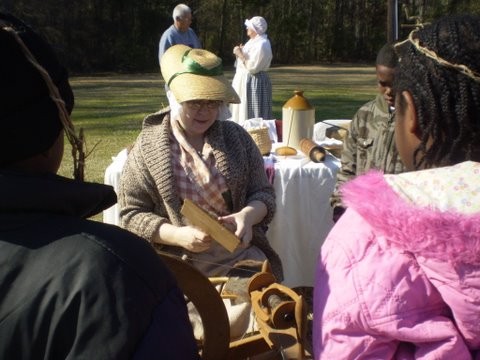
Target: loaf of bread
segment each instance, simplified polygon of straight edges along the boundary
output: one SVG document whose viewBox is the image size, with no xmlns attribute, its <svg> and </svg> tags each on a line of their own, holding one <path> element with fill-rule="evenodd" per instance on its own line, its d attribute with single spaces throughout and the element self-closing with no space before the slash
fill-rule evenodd
<svg viewBox="0 0 480 360">
<path fill-rule="evenodd" d="M 330 138 L 336 139 L 342 141 L 344 140 L 348 133 L 348 130 L 346 129 L 333 127 L 326 130 L 326 136 Z"/>
<path fill-rule="evenodd" d="M 276 155 L 283 156 L 290 156 L 295 155 L 297 154 L 297 150 L 295 148 L 286 146 L 284 146 L 277 148 L 275 151 Z"/>
</svg>

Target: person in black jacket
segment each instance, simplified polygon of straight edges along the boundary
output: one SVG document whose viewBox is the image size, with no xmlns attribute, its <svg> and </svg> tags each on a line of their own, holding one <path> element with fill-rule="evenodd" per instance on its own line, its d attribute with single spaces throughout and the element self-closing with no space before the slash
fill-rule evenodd
<svg viewBox="0 0 480 360">
<path fill-rule="evenodd" d="M 65 68 L 59 64 L 50 45 L 30 28 L 11 15 L 0 14 L 0 225 L 0 359 L 199 359 L 183 295 L 172 275 L 146 241 L 120 228 L 85 219 L 115 203 L 116 197 L 112 187 L 69 179 L 56 175 L 63 156 L 64 131 L 72 135 L 70 118 L 74 100 Z"/>
</svg>

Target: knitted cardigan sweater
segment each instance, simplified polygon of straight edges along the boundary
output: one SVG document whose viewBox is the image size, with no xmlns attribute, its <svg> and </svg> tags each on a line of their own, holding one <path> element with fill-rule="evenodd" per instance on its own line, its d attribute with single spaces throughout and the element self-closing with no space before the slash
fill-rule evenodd
<svg viewBox="0 0 480 360">
<path fill-rule="evenodd" d="M 180 212 L 183 201 L 177 189 L 171 159 L 169 110 L 165 109 L 145 117 L 142 131 L 130 152 L 123 170 L 119 192 L 120 216 L 123 227 L 151 241 L 163 223 L 170 223 L 177 226 L 183 226 L 187 224 Z M 231 196 L 231 203 L 227 204 L 231 213 L 238 212 L 253 200 L 263 201 L 267 208 L 267 214 L 263 220 L 253 228 L 254 233 L 252 244 L 258 247 L 267 257 L 278 280 L 283 280 L 283 273 L 280 259 L 268 242 L 266 235 L 266 229 L 273 217 L 275 209 L 275 196 L 274 189 L 268 181 L 264 168 L 263 159 L 256 145 L 249 134 L 239 125 L 231 121 L 216 121 L 206 133 L 205 142 L 212 146 L 217 168 L 224 177 Z M 163 245 L 162 250 L 177 254 L 188 252 L 184 248 Z"/>
</svg>

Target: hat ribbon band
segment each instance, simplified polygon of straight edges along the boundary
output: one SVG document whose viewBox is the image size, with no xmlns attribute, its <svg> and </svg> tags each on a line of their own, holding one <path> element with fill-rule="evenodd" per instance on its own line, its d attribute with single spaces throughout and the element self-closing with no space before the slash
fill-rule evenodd
<svg viewBox="0 0 480 360">
<path fill-rule="evenodd" d="M 223 70 L 221 62 L 218 66 L 209 69 L 204 67 L 188 56 L 189 52 L 193 49 L 188 49 L 185 53 L 182 58 L 182 62 L 184 66 L 185 70 L 174 74 L 172 76 L 168 81 L 167 86 L 170 86 L 171 82 L 175 78 L 179 75 L 187 73 L 190 74 L 209 76 L 218 76 L 223 74 Z"/>
</svg>

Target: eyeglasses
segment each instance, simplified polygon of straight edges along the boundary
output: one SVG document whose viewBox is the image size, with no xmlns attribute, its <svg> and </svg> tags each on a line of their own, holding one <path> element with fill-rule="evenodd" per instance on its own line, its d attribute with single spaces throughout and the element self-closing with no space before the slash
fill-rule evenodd
<svg viewBox="0 0 480 360">
<path fill-rule="evenodd" d="M 202 108 L 210 110 L 214 110 L 219 108 L 222 103 L 222 101 L 212 100 L 195 100 L 193 101 L 186 101 L 185 103 L 188 109 L 197 111 L 201 109 Z"/>
</svg>

